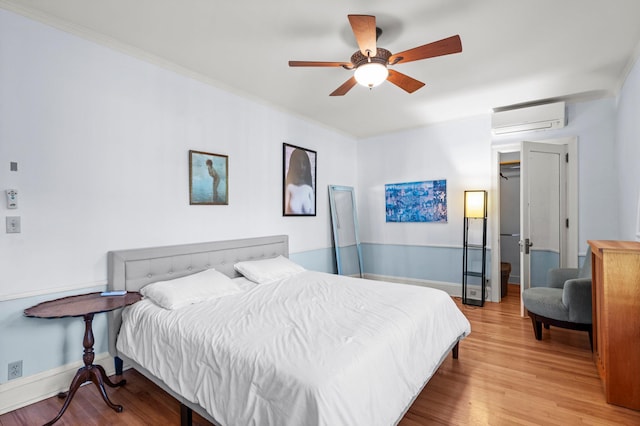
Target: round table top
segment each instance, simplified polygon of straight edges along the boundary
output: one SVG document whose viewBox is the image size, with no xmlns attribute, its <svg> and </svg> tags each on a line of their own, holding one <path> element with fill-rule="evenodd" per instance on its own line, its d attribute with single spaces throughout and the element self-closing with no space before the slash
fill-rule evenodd
<svg viewBox="0 0 640 426">
<path fill-rule="evenodd" d="M 48 318 L 79 317 L 103 312 L 107 312 L 130 305 L 139 301 L 143 297 L 137 292 L 129 292 L 124 295 L 118 296 L 101 296 L 100 292 L 76 295 L 66 297 L 44 302 L 25 309 L 24 314 L 29 317 Z"/>
</svg>

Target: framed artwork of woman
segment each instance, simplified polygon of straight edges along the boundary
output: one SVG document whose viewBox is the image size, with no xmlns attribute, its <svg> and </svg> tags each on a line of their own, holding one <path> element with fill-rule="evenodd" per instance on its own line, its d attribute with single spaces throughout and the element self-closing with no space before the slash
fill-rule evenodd
<svg viewBox="0 0 640 426">
<path fill-rule="evenodd" d="M 317 152 L 285 143 L 283 145 L 283 216 L 316 216 L 316 172 Z"/>
</svg>

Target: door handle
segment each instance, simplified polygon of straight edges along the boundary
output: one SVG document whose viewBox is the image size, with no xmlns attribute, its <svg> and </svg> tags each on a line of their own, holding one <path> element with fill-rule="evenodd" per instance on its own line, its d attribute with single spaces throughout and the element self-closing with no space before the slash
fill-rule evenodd
<svg viewBox="0 0 640 426">
<path fill-rule="evenodd" d="M 525 254 L 530 254 L 530 247 L 534 246 L 533 245 L 533 243 L 528 238 L 523 241 L 524 240 L 519 240 L 520 252 L 521 250 L 522 253 L 523 249 Z"/>
</svg>

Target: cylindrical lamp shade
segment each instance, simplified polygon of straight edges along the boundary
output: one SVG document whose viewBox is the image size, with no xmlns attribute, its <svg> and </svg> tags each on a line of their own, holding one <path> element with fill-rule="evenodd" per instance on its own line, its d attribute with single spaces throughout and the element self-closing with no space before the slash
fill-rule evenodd
<svg viewBox="0 0 640 426">
<path fill-rule="evenodd" d="M 487 192 L 483 190 L 475 190 L 471 191 L 465 191 L 464 213 L 464 217 L 469 218 L 482 218 L 486 217 L 487 212 L 487 208 L 486 203 L 487 198 L 486 196 Z"/>
</svg>

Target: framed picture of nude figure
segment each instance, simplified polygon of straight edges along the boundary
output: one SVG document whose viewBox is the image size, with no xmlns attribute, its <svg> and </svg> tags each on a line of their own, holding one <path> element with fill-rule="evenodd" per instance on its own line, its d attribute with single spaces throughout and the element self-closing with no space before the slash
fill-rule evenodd
<svg viewBox="0 0 640 426">
<path fill-rule="evenodd" d="M 228 156 L 219 154 L 190 150 L 189 153 L 189 179 L 190 201 L 190 205 L 228 205 Z"/>
<path fill-rule="evenodd" d="M 285 143 L 283 145 L 283 216 L 316 216 L 316 173 L 317 153 L 314 151 Z"/>
</svg>

